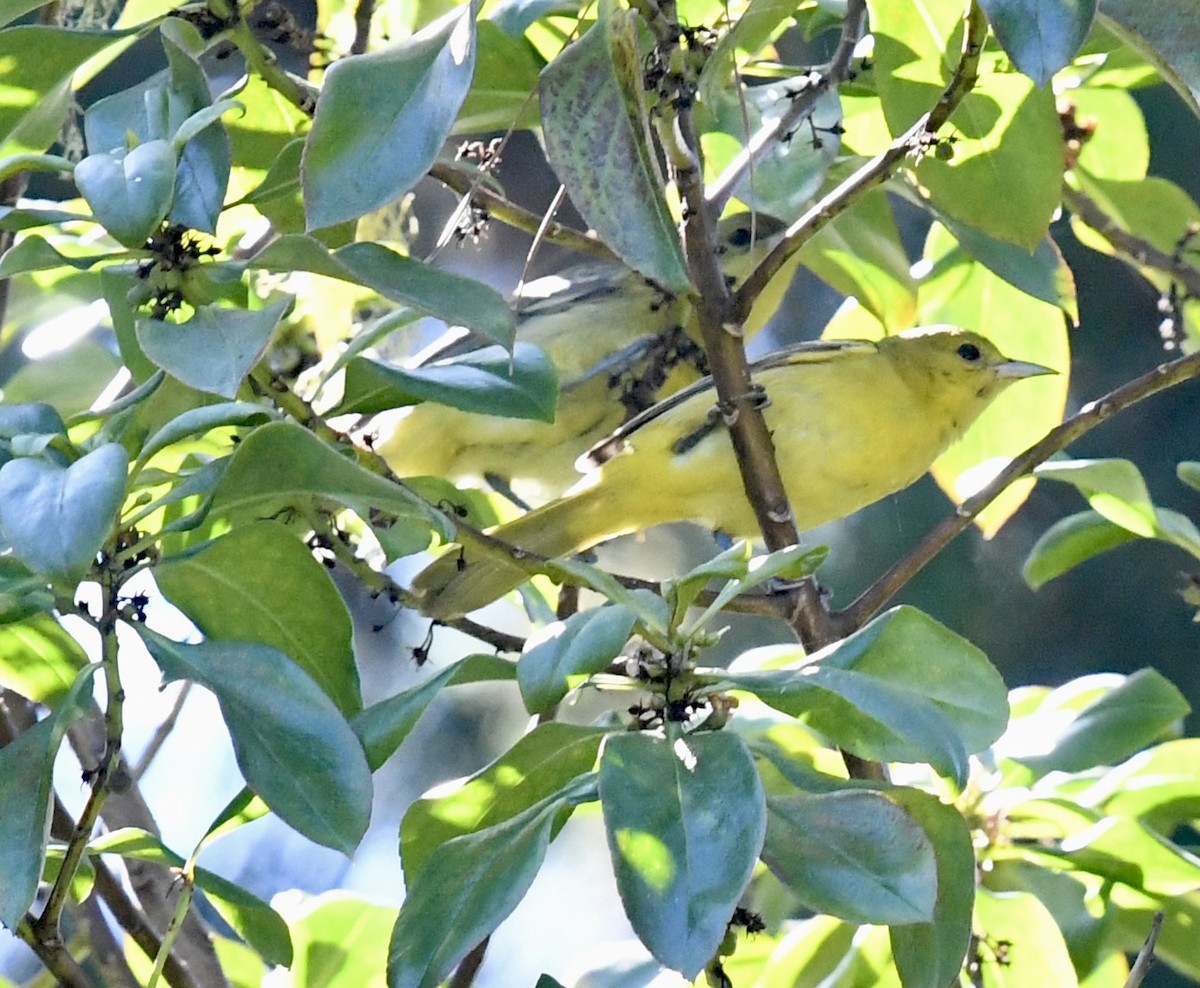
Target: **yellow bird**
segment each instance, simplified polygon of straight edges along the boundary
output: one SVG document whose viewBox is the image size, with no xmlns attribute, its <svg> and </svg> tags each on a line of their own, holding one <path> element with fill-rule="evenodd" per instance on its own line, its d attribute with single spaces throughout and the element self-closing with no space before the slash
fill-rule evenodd
<svg viewBox="0 0 1200 988">
<path fill-rule="evenodd" d="M 579 453 L 658 400 L 703 377 L 707 372 L 704 354 L 691 331 L 687 298 L 670 295 L 635 272 L 608 263 L 581 264 L 528 284 L 515 301 L 518 307 L 517 339 L 540 346 L 558 371 L 560 392 L 556 418 L 553 423 L 472 413 L 429 402 L 385 416 L 376 449 L 399 477 L 434 475 L 469 484 L 499 480 L 528 504 L 540 504 L 559 496 L 579 479 L 573 464 Z M 720 222 L 723 269 L 734 282 L 745 277 L 775 243 L 785 226 L 770 217 L 739 213 Z M 779 306 L 793 267 L 772 282 L 747 321 L 747 334 L 759 329 Z M 428 363 L 462 354 L 465 350 L 456 339 L 428 356 Z"/>
<path fill-rule="evenodd" d="M 1008 359 L 978 334 L 943 326 L 913 330 L 878 341 L 809 342 L 777 353 L 754 365 L 754 381 L 765 389 L 768 403 L 763 411 L 775 443 L 777 459 L 798 528 L 804 531 L 847 515 L 914 482 L 966 430 L 992 400 L 1015 380 L 1055 372 L 1041 365 Z M 605 539 L 668 522 L 693 519 L 737 537 L 757 534 L 756 518 L 745 497 L 732 446 L 715 408 L 711 381 L 705 380 L 674 395 L 627 423 L 582 458 L 596 468 L 564 497 L 490 531 L 491 536 L 545 558 L 582 552 Z M 419 574 L 413 587 L 424 613 L 442 619 L 463 615 L 498 598 L 524 581 L 528 575 L 501 555 L 470 545 L 452 549 Z"/>
</svg>

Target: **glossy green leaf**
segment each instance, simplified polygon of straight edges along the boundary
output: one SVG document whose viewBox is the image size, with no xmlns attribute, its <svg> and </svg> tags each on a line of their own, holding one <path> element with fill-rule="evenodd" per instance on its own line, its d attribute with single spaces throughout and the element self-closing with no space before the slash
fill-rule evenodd
<svg viewBox="0 0 1200 988">
<path fill-rule="evenodd" d="M 402 518 L 424 521 L 445 537 L 452 536 L 444 519 L 400 486 L 362 468 L 300 426 L 280 422 L 258 427 L 239 445 L 214 494 L 213 512 L 246 512 L 263 519 L 290 508 L 301 508 L 330 501 L 344 504 L 366 519 L 374 507 Z"/>
<path fill-rule="evenodd" d="M 155 569 L 155 580 L 165 596 L 185 613 L 209 640 L 237 640 L 268 645 L 290 657 L 316 681 L 347 718 L 361 711 L 362 703 L 352 644 L 353 629 L 350 615 L 329 574 L 292 532 L 278 522 L 265 521 L 239 527 L 194 551 L 165 559 Z"/>
<path fill-rule="evenodd" d="M 927 793 L 915 789 L 897 788 L 882 793 L 886 798 L 898 804 L 924 831 L 932 847 L 936 869 L 936 899 L 931 922 L 891 927 L 890 936 L 895 964 L 905 988 L 942 988 L 953 983 L 961 969 L 970 943 L 972 906 L 975 894 L 975 855 L 970 828 L 958 810 Z"/>
<path fill-rule="evenodd" d="M 194 871 L 195 882 L 221 917 L 269 963 L 287 966 L 292 963 L 293 955 L 292 943 L 287 924 L 266 902 L 232 882 L 198 866 Z M 158 837 L 137 828 L 123 828 L 103 835 L 89 843 L 87 850 L 91 855 L 112 854 L 148 861 L 170 868 L 183 868 L 186 860 L 165 846 Z"/>
<path fill-rule="evenodd" d="M 768 823 L 762 857 L 769 867 L 809 908 L 862 924 L 929 923 L 933 918 L 937 889 L 937 871 L 933 847 L 923 828 L 898 807 L 878 793 L 845 791 L 825 794 L 800 794 L 772 797 L 767 800 Z"/>
<path fill-rule="evenodd" d="M 42 873 L 51 812 L 53 766 L 62 739 L 69 726 L 89 712 L 94 666 L 87 666 L 76 678 L 72 688 L 53 713 L 0 749 L 0 872 L 5 878 L 0 884 L 0 923 L 10 929 L 15 929 L 34 899 Z"/>
<path fill-rule="evenodd" d="M 0 625 L 0 685 L 40 704 L 54 708 L 61 703 L 88 660 L 84 648 L 48 613 L 33 613 L 16 622 Z M 0 597 L 8 596 L 0 582 Z M 51 601 L 41 600 L 48 610 Z"/>
<path fill-rule="evenodd" d="M 533 344 L 517 342 L 511 354 L 500 346 L 487 347 L 454 359 L 408 369 L 361 357 L 351 360 L 347 366 L 343 400 L 338 409 L 340 414 L 353 413 L 368 414 L 430 400 L 468 411 L 485 414 L 550 422 L 554 420 L 558 396 L 557 374 L 546 353 Z"/>
<path fill-rule="evenodd" d="M 372 791 L 370 772 L 360 743 L 329 697 L 294 661 L 272 647 L 251 643 L 209 642 L 193 645 L 176 643 L 141 626 L 137 629 L 168 680 L 191 679 L 215 693 L 232 738 L 236 760 L 248 785 L 290 826 L 316 842 L 350 854 L 362 838 L 370 816 Z"/>
<path fill-rule="evenodd" d="M 961 50 L 962 7 L 950 0 L 868 0 L 869 26 L 875 39 L 874 55 L 875 81 L 889 129 L 893 137 L 904 133 L 919 117 L 933 106 L 948 82 Z"/>
<path fill-rule="evenodd" d="M 1176 91 L 1195 114 L 1200 115 L 1200 27 L 1193 6 L 1186 0 L 1105 0 L 1100 16 L 1102 23 L 1153 64 L 1162 76 Z"/>
<path fill-rule="evenodd" d="M 695 978 L 725 937 L 726 926 L 748 882 L 764 838 L 766 815 L 763 792 L 755 766 L 740 738 L 729 732 L 682 735 L 671 741 L 640 732 L 610 736 L 601 757 L 600 792 L 608 841 L 624 909 L 640 939 L 660 962 L 689 978 Z"/>
<path fill-rule="evenodd" d="M 22 25 L 0 31 L 0 93 L 0 159 L 16 152 L 43 152 L 55 141 L 72 105 L 71 79 L 75 70 L 88 59 L 125 36 L 127 32 L 77 31 L 42 25 Z"/>
<path fill-rule="evenodd" d="M 996 893 L 981 888 L 975 899 L 974 928 L 980 939 L 980 971 L 984 988 L 1025 988 L 1032 984 L 1053 984 L 1057 988 L 1076 988 L 1078 981 L 1057 921 L 1034 895 L 1017 892 Z"/>
<path fill-rule="evenodd" d="M 607 668 L 625 647 L 636 621 L 636 614 L 621 605 L 610 605 L 577 613 L 566 620 L 547 625 L 528 638 L 517 666 L 517 677 L 525 707 L 533 714 L 550 710 L 572 689 L 574 677 L 582 678 Z"/>
<path fill-rule="evenodd" d="M 422 872 L 409 887 L 404 905 L 394 928 L 388 956 L 388 988 L 437 988 L 464 956 L 498 926 L 521 901 L 541 866 L 556 818 L 564 807 L 584 796 L 582 783 L 566 793 L 556 795 L 495 826 L 450 840 L 436 849 Z"/>
<path fill-rule="evenodd" d="M 1128 677 L 1081 710 L 1056 739 L 1054 745 L 1046 754 L 1018 758 L 1039 775 L 1054 771 L 1078 772 L 1099 765 L 1113 764 L 1128 757 L 1155 740 L 1190 712 L 1191 707 L 1176 687 L 1154 669 L 1142 669 Z"/>
<path fill-rule="evenodd" d="M 304 151 L 302 177 L 308 230 L 319 229 L 357 218 L 396 199 L 411 189 L 435 161 L 471 86 L 475 59 L 474 3 L 459 7 L 410 38 L 378 51 L 341 59 L 327 73 Z"/>
<path fill-rule="evenodd" d="M 1071 62 L 1086 38 L 1096 11 L 1096 0 L 981 0 L 981 5 L 1000 43 L 1019 70 L 1027 75 L 1039 86 L 1044 86 L 1055 73 Z"/>
<path fill-rule="evenodd" d="M 235 398 L 242 381 L 263 355 L 279 323 L 293 303 L 292 296 L 285 296 L 259 310 L 251 311 L 210 305 L 199 308 L 188 322 L 181 324 L 150 319 L 138 320 L 137 338 L 145 354 L 158 366 L 192 388 L 229 399 Z"/>
<path fill-rule="evenodd" d="M 332 253 L 311 237 L 294 235 L 279 238 L 247 263 L 248 267 L 282 273 L 305 271 L 369 287 L 388 299 L 443 319 L 448 323 L 467 326 L 506 346 L 511 346 L 515 333 L 515 319 L 503 297 L 493 289 L 477 281 L 405 257 L 379 244 L 366 242 L 350 244 Z"/>
<path fill-rule="evenodd" d="M 1071 515 L 1056 522 L 1039 537 L 1022 566 L 1022 575 L 1029 586 L 1037 590 L 1046 583 L 1093 557 L 1138 538 L 1133 532 L 1115 524 L 1096 512 L 1090 510 Z"/>
<path fill-rule="evenodd" d="M 612 0 L 603 0 L 597 22 L 564 50 L 541 74 L 539 92 L 544 141 L 548 160 L 587 225 L 629 266 L 670 291 L 683 292 L 691 287 L 675 226 L 666 207 L 661 176 L 651 148 L 642 91 L 642 61 L 636 38 L 637 16 L 631 11 L 619 10 Z"/>
<path fill-rule="evenodd" d="M 431 864 L 436 850 L 451 839 L 495 826 L 568 789 L 572 781 L 592 771 L 605 731 L 595 728 L 546 722 L 525 735 L 504 754 L 448 794 L 416 800 L 406 812 L 400 828 L 400 849 L 406 880 L 411 883 Z"/>
<path fill-rule="evenodd" d="M 111 442 L 94 450 L 67 467 L 39 458 L 12 459 L 0 468 L 0 529 L 18 558 L 36 572 L 69 581 L 78 580 L 90 568 L 113 526 L 125 495 L 128 458 L 123 446 Z"/>
<path fill-rule="evenodd" d="M 74 173 L 75 182 L 97 219 L 118 242 L 128 247 L 140 247 L 170 213 L 176 178 L 176 152 L 169 141 L 154 140 L 139 145 L 126 153 L 92 153 L 78 163 Z"/>
<path fill-rule="evenodd" d="M 415 726 L 429 705 L 444 687 L 472 682 L 513 680 L 516 676 L 515 664 L 498 656 L 471 655 L 444 668 L 415 686 L 366 708 L 350 722 L 366 752 L 371 770 L 376 771 L 396 751 Z"/>
</svg>

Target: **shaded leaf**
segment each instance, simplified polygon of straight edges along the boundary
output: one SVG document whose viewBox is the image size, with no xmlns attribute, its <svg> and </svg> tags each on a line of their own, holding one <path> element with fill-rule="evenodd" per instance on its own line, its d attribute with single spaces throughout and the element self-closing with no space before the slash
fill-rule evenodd
<svg viewBox="0 0 1200 988">
<path fill-rule="evenodd" d="M 328 696 L 295 662 L 274 648 L 251 643 L 209 642 L 193 645 L 174 642 L 138 625 L 139 632 L 167 680 L 190 679 L 215 693 L 232 738 L 236 760 L 248 785 L 290 826 L 316 842 L 350 854 L 361 840 L 371 814 L 372 780 L 361 745 Z"/>
<path fill-rule="evenodd" d="M 1031 588 L 1036 589 L 1092 557 L 1138 538 L 1134 533 L 1113 523 L 1094 511 L 1084 511 L 1059 520 L 1043 533 L 1034 544 L 1022 567 L 1022 576 Z"/>
<path fill-rule="evenodd" d="M 98 220 L 119 243 L 127 247 L 141 247 L 167 216 L 171 208 L 176 178 L 176 160 L 174 147 L 167 140 L 154 140 L 139 145 L 126 153 L 101 152 L 88 155 L 75 167 L 74 181 Z"/>
<path fill-rule="evenodd" d="M 0 625 L 0 684 L 39 704 L 55 707 L 62 703 L 79 672 L 88 662 L 87 656 L 80 644 L 48 613 L 32 613 L 17 622 Z M 47 610 L 52 604 L 52 599 L 47 593 L 39 601 Z M 0 601 L 9 594 L 0 581 Z M 11 560 L 0 556 L 0 566 Z"/>
<path fill-rule="evenodd" d="M 660 962 L 689 978 L 695 978 L 722 942 L 730 917 L 749 880 L 763 840 L 766 822 L 763 791 L 752 759 L 739 738 L 730 732 L 685 735 L 670 741 L 643 733 L 613 735 L 607 739 L 601 758 L 600 793 L 608 841 L 624 909 L 640 939 Z"/>
<path fill-rule="evenodd" d="M 352 644 L 352 625 L 349 613 L 327 570 L 295 536 L 278 522 L 266 521 L 241 526 L 191 552 L 167 558 L 155 567 L 154 576 L 161 591 L 211 640 L 237 640 L 269 645 L 288 656 L 310 675 L 348 718 L 361 711 L 362 703 Z"/>
<path fill-rule="evenodd" d="M 1153 64 L 1162 76 L 1176 91 L 1193 112 L 1200 116 L 1200 23 L 1191 4 L 1183 0 L 1105 0 L 1101 15 L 1102 23 Z"/>
<path fill-rule="evenodd" d="M 67 467 L 39 458 L 12 459 L 0 468 L 0 528 L 16 556 L 38 573 L 74 582 L 89 570 L 115 522 L 125 494 L 128 457 L 123 447 L 112 442 L 94 450 Z"/>
<path fill-rule="evenodd" d="M 558 384 L 555 368 L 543 351 L 533 344 L 517 342 L 511 354 L 500 346 L 486 347 L 457 358 L 408 369 L 361 357 L 351 360 L 347 366 L 343 399 L 337 410 L 339 414 L 355 413 L 368 414 L 430 400 L 468 411 L 484 414 L 549 422 L 554 421 L 558 396 Z"/>
<path fill-rule="evenodd" d="M 357 218 L 402 196 L 430 169 L 448 135 L 471 84 L 475 58 L 474 3 L 456 9 L 408 39 L 381 50 L 338 60 L 327 73 L 304 150 L 302 178 L 308 230 L 319 229 Z"/>
<path fill-rule="evenodd" d="M 683 292 L 691 287 L 676 231 L 663 197 L 663 182 L 651 149 L 642 89 L 642 71 L 636 36 L 637 14 L 618 9 L 612 0 L 603 0 L 597 21 L 583 36 L 566 47 L 541 73 L 539 88 L 541 115 L 547 158 L 585 222 L 628 265 L 670 291 Z"/>
<path fill-rule="evenodd" d="M 1096 0 L 981 0 L 981 4 L 1000 43 L 1019 70 L 1029 76 L 1038 86 L 1044 86 L 1055 73 L 1070 63 L 1086 38 L 1096 11 Z"/>
<path fill-rule="evenodd" d="M 583 677 L 606 669 L 625 647 L 637 618 L 635 613 L 622 605 L 609 605 L 577 613 L 563 622 L 553 622 L 529 637 L 517 666 L 517 677 L 525 707 L 533 714 L 551 709 L 570 691 L 573 677 Z"/>
</svg>

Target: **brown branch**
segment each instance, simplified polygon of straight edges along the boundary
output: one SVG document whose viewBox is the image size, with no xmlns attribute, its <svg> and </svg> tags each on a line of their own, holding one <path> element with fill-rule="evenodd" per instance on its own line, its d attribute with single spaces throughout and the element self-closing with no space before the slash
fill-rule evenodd
<svg viewBox="0 0 1200 988">
<path fill-rule="evenodd" d="M 349 50 L 349 55 L 357 55 L 365 53 L 368 47 L 371 23 L 375 10 L 375 0 L 358 0 L 355 7 L 354 17 L 355 25 L 355 34 Z"/>
<path fill-rule="evenodd" d="M 44 937 L 36 932 L 29 920 L 23 920 L 18 923 L 16 935 L 32 949 L 40 961 L 59 983 L 67 988 L 96 988 L 95 983 L 77 962 L 73 959 L 60 938 L 56 934 L 51 938 Z"/>
<path fill-rule="evenodd" d="M 1117 253 L 1138 265 L 1160 270 L 1182 285 L 1191 296 L 1200 299 L 1200 270 L 1184 261 L 1180 256 L 1166 253 L 1149 242 L 1126 231 L 1093 200 L 1083 193 L 1064 183 L 1062 194 L 1063 203 L 1083 222 L 1108 241 Z"/>
<path fill-rule="evenodd" d="M 932 530 L 903 558 L 896 563 L 849 606 L 833 615 L 838 625 L 846 634 L 860 627 L 886 605 L 889 600 L 1013 482 L 1109 418 L 1153 395 L 1183 382 L 1200 376 L 1200 351 L 1161 365 L 1091 402 L 1009 463 L 990 483 L 960 505 L 955 512 Z"/>
<path fill-rule="evenodd" d="M 1139 988 L 1155 961 L 1155 947 L 1164 922 L 1164 913 L 1160 911 L 1153 916 L 1150 930 L 1145 941 L 1138 954 L 1127 978 L 1122 988 Z"/>
<path fill-rule="evenodd" d="M 987 22 L 977 3 L 972 0 L 967 13 L 962 55 L 953 77 L 936 104 L 886 150 L 869 161 L 819 200 L 790 226 L 780 241 L 738 290 L 735 316 L 744 319 L 758 296 L 798 250 L 836 217 L 855 204 L 872 189 L 890 177 L 908 155 L 925 147 L 930 138 L 949 118 L 976 82 L 979 60 L 987 30 Z"/>
</svg>

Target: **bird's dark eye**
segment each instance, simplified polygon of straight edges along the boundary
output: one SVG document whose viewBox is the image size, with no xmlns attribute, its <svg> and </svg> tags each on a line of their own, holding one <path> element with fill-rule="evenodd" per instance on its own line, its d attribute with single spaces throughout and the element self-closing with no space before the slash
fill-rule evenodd
<svg viewBox="0 0 1200 988">
<path fill-rule="evenodd" d="M 980 350 L 976 345 L 969 343 L 963 343 L 957 349 L 957 354 L 965 360 L 971 362 L 979 360 L 982 355 Z"/>
<path fill-rule="evenodd" d="M 728 241 L 728 245 L 734 248 L 742 249 L 749 246 L 751 241 L 751 230 L 747 227 L 738 227 L 729 234 Z"/>
</svg>

